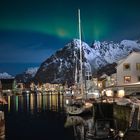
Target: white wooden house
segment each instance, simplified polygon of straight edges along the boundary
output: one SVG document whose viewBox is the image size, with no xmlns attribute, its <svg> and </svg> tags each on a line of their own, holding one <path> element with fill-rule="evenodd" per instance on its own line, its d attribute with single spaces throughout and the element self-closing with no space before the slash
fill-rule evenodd
<svg viewBox="0 0 140 140">
<path fill-rule="evenodd" d="M 126 95 L 127 94 L 137 91 L 140 91 L 140 52 L 133 52 L 129 55 L 117 65 L 117 71 L 116 75 L 117 79 L 117 85 L 118 87 L 122 87 L 125 91 Z"/>
<path fill-rule="evenodd" d="M 140 52 L 132 52 L 132 53 L 128 55 L 125 59 L 119 61 L 117 66 L 116 69 L 116 73 L 113 74 L 109 76 L 106 76 L 106 91 L 112 92 L 113 95 L 113 92 L 116 92 L 121 95 L 122 94 L 129 94 L 135 92 L 140 92 Z"/>
</svg>

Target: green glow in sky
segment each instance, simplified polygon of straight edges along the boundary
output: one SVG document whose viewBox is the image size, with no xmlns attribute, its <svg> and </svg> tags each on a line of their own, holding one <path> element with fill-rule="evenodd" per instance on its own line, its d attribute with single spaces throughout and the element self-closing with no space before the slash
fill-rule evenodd
<svg viewBox="0 0 140 140">
<path fill-rule="evenodd" d="M 57 19 L 51 19 L 48 21 L 40 21 L 36 19 L 23 19 L 25 20 L 19 19 L 8 19 L 4 21 L 2 22 L 4 23 L 0 23 L 0 29 L 18 30 L 25 31 L 32 31 L 36 32 L 45 33 L 51 35 L 57 36 L 61 38 L 71 38 L 76 37 L 76 30 L 75 32 L 76 27 L 74 27 L 75 23 L 72 24 L 72 21 L 65 21 L 65 19 L 59 19 L 55 18 Z"/>
<path fill-rule="evenodd" d="M 103 41 L 120 41 L 124 39 L 128 39 L 135 40 L 140 38 L 140 33 L 139 29 L 140 23 L 140 0 L 76 0 L 14 0 L 1 0 L 0 3 L 0 62 L 41 62 L 53 53 L 60 48 L 62 48 L 74 38 L 78 38 L 78 8 L 81 12 L 82 40 L 90 45 L 94 40 Z M 12 68 L 10 67 L 8 70 Z"/>
<path fill-rule="evenodd" d="M 121 36 L 121 34 L 126 35 L 126 31 L 132 29 L 130 32 L 134 33 L 134 26 L 139 23 L 140 19 L 139 12 L 139 4 L 140 4 L 139 0 L 105 0 L 107 1 L 99 0 L 86 0 L 88 1 L 72 0 L 71 1 L 65 0 L 27 0 L 21 1 L 23 0 L 4 0 L 0 5 L 0 18 L 1 20 L 0 25 L 0 29 L 23 30 L 38 32 L 56 36 L 62 38 L 67 38 L 71 39 L 77 37 L 78 33 L 77 28 L 77 22 L 78 17 L 77 10 L 79 7 L 81 10 L 81 15 L 83 23 L 82 25 L 84 30 L 83 30 L 86 39 L 88 35 L 88 40 L 98 39 L 102 39 L 106 38 L 109 39 L 113 36 L 119 38 L 117 31 Z"/>
</svg>

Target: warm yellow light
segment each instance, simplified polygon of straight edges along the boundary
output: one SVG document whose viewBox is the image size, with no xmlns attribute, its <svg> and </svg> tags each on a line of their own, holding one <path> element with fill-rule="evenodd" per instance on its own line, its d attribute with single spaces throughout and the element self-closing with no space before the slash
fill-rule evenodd
<svg viewBox="0 0 140 140">
<path fill-rule="evenodd" d="M 121 131 L 119 131 L 119 134 L 118 134 L 120 138 L 123 138 L 124 137 L 124 133 Z"/>
<path fill-rule="evenodd" d="M 119 90 L 118 93 L 118 97 L 120 97 L 120 98 L 124 96 L 125 94 L 124 90 Z"/>
<path fill-rule="evenodd" d="M 98 87 L 101 88 L 102 87 L 102 83 L 98 83 Z"/>
<path fill-rule="evenodd" d="M 112 90 L 107 90 L 106 92 L 106 96 L 111 97 L 109 96 L 113 96 L 113 94 Z"/>
<path fill-rule="evenodd" d="M 69 103 L 69 100 L 66 100 L 66 105 L 70 104 Z"/>
</svg>

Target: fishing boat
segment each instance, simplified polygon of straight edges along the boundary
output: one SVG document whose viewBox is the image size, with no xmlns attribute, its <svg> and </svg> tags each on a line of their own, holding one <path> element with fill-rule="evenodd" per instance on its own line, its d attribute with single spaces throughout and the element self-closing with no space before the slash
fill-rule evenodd
<svg viewBox="0 0 140 140">
<path fill-rule="evenodd" d="M 87 101 L 86 96 L 86 91 L 84 91 L 84 85 L 85 85 L 83 81 L 83 54 L 82 48 L 81 35 L 81 26 L 80 13 L 80 9 L 78 9 L 78 21 L 79 25 L 78 23 L 79 27 L 79 41 L 80 57 L 80 70 L 78 71 L 79 75 L 79 82 L 77 82 L 79 83 L 75 82 L 75 87 L 77 87 L 77 84 L 78 86 L 78 88 L 76 88 L 76 92 L 75 92 L 73 96 L 74 96 L 73 101 L 72 103 L 67 105 L 66 108 L 66 110 L 67 114 L 72 115 L 80 115 L 88 112 L 92 112 L 92 110 L 93 104 L 91 102 Z M 77 76 L 77 70 L 76 68 L 75 77 Z M 77 63 L 76 64 L 77 66 Z"/>
<path fill-rule="evenodd" d="M 83 115 L 87 113 L 92 113 L 93 104 L 82 99 L 77 99 L 73 102 L 75 103 L 72 103 L 66 107 L 67 114 L 72 115 Z"/>
</svg>

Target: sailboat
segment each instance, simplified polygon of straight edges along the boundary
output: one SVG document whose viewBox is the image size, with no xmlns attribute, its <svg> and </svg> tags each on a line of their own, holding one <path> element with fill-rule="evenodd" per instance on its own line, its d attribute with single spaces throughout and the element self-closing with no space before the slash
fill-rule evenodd
<svg viewBox="0 0 140 140">
<path fill-rule="evenodd" d="M 83 67 L 82 58 L 83 60 L 82 55 L 82 49 L 81 34 L 81 26 L 80 13 L 80 9 L 78 9 L 78 15 L 79 31 L 79 36 L 80 52 L 80 65 L 79 78 L 79 82 L 78 84 L 76 83 L 78 85 L 79 85 L 77 93 L 79 94 L 74 95 L 75 97 L 72 102 L 72 104 L 68 105 L 66 108 L 67 113 L 70 115 L 80 115 L 84 113 L 91 112 L 92 112 L 92 110 L 93 104 L 89 102 L 86 101 L 84 89 L 83 74 Z"/>
</svg>

